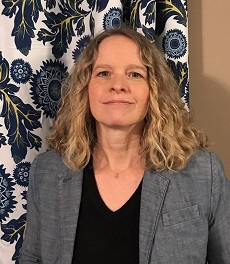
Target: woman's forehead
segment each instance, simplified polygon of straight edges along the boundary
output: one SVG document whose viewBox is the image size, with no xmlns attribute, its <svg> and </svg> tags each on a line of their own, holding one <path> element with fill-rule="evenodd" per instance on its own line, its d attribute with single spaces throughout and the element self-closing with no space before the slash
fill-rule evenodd
<svg viewBox="0 0 230 264">
<path fill-rule="evenodd" d="M 100 61 L 104 62 L 109 61 L 125 62 L 126 61 L 132 63 L 137 63 L 143 64 L 140 57 L 140 50 L 137 44 L 131 39 L 125 36 L 119 35 L 115 35 L 106 38 L 102 40 L 102 41 L 99 45 L 97 52 L 95 55 L 95 62 Z"/>
</svg>

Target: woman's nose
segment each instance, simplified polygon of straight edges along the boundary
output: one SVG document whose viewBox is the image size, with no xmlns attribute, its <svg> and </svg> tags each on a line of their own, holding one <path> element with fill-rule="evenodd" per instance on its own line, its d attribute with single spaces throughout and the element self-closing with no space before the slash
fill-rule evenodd
<svg viewBox="0 0 230 264">
<path fill-rule="evenodd" d="M 126 79 L 124 78 L 126 77 L 120 76 L 114 76 L 111 81 L 111 90 L 118 93 L 121 92 L 127 92 L 128 90 L 128 84 Z"/>
</svg>

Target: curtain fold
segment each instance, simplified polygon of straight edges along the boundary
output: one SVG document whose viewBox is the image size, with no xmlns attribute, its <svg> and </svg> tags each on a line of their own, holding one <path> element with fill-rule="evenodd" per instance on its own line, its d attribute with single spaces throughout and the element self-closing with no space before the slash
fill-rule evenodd
<svg viewBox="0 0 230 264">
<path fill-rule="evenodd" d="M 154 42 L 155 41 L 164 54 L 180 86 L 181 97 L 187 108 L 189 103 L 188 79 L 187 0 L 140 0 L 133 1 L 69 0 L 37 0 L 33 1 L 23 0 L 19 1 L 7 0 L 2 0 L 0 6 L 0 140 L 0 264 L 17 263 L 26 225 L 26 196 L 29 180 L 29 172 L 31 163 L 37 154 L 45 151 L 47 147 L 45 137 L 47 131 L 51 125 L 56 114 L 61 94 L 61 83 L 67 76 L 76 59 L 90 40 L 90 37 L 107 28 L 120 26 L 123 22 L 128 24 Z"/>
</svg>

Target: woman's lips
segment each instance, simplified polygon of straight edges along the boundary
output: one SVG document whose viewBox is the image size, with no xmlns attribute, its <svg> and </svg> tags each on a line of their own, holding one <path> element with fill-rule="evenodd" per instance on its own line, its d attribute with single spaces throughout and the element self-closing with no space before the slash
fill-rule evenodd
<svg viewBox="0 0 230 264">
<path fill-rule="evenodd" d="M 133 102 L 126 100 L 110 100 L 103 103 L 105 104 L 109 104 L 114 105 L 119 104 L 123 105 L 122 104 L 126 105 L 129 104 L 133 104 Z"/>
</svg>

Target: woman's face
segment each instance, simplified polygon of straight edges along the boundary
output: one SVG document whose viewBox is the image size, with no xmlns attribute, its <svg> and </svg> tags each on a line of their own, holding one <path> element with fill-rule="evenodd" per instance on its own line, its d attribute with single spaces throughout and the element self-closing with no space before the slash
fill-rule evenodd
<svg viewBox="0 0 230 264">
<path fill-rule="evenodd" d="M 123 128 L 133 126 L 137 127 L 141 129 L 143 125 L 143 121 L 147 111 L 149 96 L 149 88 L 147 76 L 147 70 L 140 59 L 138 46 L 130 39 L 124 36 L 117 35 L 106 38 L 100 43 L 96 60 L 94 64 L 91 78 L 88 87 L 89 99 L 91 112 L 95 119 L 98 126 L 104 126 L 114 128 Z"/>
</svg>

